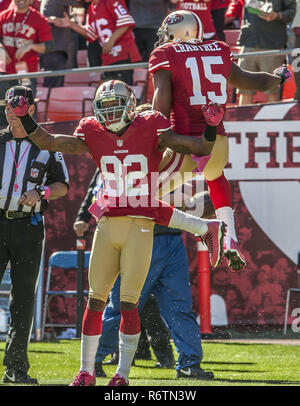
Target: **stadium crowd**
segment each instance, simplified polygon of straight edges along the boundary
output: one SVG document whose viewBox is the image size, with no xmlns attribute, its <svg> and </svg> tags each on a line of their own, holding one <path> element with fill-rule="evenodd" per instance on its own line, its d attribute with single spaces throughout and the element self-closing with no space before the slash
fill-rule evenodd
<svg viewBox="0 0 300 406">
<path fill-rule="evenodd" d="M 273 0 L 269 2 L 246 0 L 214 0 L 208 1 L 188 0 L 118 0 L 114 9 L 110 0 L 0 0 L 0 74 L 8 74 L 79 68 L 78 53 L 85 50 L 84 66 L 105 66 L 141 62 L 147 62 L 157 40 L 156 32 L 165 16 L 172 10 L 191 10 L 199 16 L 204 26 L 204 40 L 217 40 L 226 41 L 226 30 L 239 32 L 238 39 L 230 45 L 233 52 L 263 51 L 298 46 L 300 34 L 300 11 L 299 0 Z M 255 249 L 255 239 L 252 231 L 258 228 L 241 202 L 238 185 L 233 182 L 235 209 L 239 214 L 236 220 L 243 253 L 247 262 L 247 272 L 240 274 L 228 273 L 226 265 L 223 261 L 213 275 L 212 292 L 222 296 L 227 305 L 228 324 L 250 324 L 255 318 L 259 324 L 270 323 L 282 323 L 285 292 L 290 283 L 286 270 L 291 268 L 284 257 L 272 257 L 273 267 L 266 265 L 266 259 L 271 255 L 272 247 L 262 252 Z M 72 223 L 68 219 L 75 220 L 80 203 L 83 199 L 95 168 L 93 162 L 84 156 L 79 161 L 74 158 L 66 158 L 70 182 L 67 196 L 61 198 L 50 207 L 46 215 L 46 259 L 53 251 L 74 249 L 73 243 L 66 238 L 71 233 Z M 239 59 L 239 65 L 247 70 L 272 72 L 285 62 L 291 66 L 293 61 L 291 57 L 281 56 L 254 60 L 258 63 L 247 64 L 248 59 Z M 52 310 L 58 321 L 69 323 L 75 316 L 74 300 L 58 297 L 52 301 Z M 20 84 L 30 85 L 35 95 L 39 86 L 52 88 L 65 86 L 64 76 L 52 76 L 42 81 L 23 79 Z M 112 79 L 119 79 L 132 86 L 136 85 L 133 70 L 101 73 L 101 82 Z M 190 272 L 194 311 L 198 313 L 197 265 L 191 261 Z M 231 102 L 242 105 L 251 104 L 255 96 L 254 92 L 237 91 L 233 90 Z M 53 281 L 58 288 L 75 288 L 75 276 L 61 272 Z M 283 85 L 265 93 L 264 101 L 276 101 L 282 97 Z M 0 81 L 0 99 L 4 99 L 6 90 L 20 82 L 16 80 L 7 82 Z M 295 87 L 290 97 L 297 100 L 300 92 L 300 79 L 296 68 L 294 72 Z M 145 79 L 143 96 L 151 102 L 153 93 L 150 81 Z M 4 128 L 7 124 L 4 108 L 0 106 L 0 127 Z M 99 17 L 104 18 L 106 26 L 100 27 L 97 21 Z M 88 247 L 91 247 L 91 233 L 87 232 Z M 193 241 L 193 236 L 185 235 L 185 241 Z M 257 39 L 257 34 L 265 40 L 262 44 Z M 192 258 L 192 248 L 187 249 Z M 10 44 L 12 35 L 16 41 Z M 190 247 L 196 244 L 185 244 Z"/>
</svg>

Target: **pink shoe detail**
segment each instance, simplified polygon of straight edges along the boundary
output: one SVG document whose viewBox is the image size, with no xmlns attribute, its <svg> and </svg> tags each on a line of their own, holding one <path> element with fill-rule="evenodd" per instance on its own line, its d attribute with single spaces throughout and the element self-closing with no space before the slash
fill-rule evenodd
<svg viewBox="0 0 300 406">
<path fill-rule="evenodd" d="M 127 380 L 125 380 L 125 378 L 116 373 L 109 383 L 108 386 L 129 386 L 129 381 Z"/>
<path fill-rule="evenodd" d="M 208 125 L 213 126 L 217 126 L 222 121 L 224 114 L 224 110 L 222 106 L 216 103 L 209 102 L 208 106 L 204 105 L 202 105 L 202 109 L 204 117 Z"/>
<path fill-rule="evenodd" d="M 216 220 L 210 220 L 212 221 L 207 221 L 208 229 L 206 233 L 202 237 L 201 235 L 201 240 L 207 245 L 210 257 L 210 262 L 212 267 L 217 267 L 221 260 L 223 253 L 223 241 L 226 230 L 226 223 Z"/>
<path fill-rule="evenodd" d="M 224 241 L 224 255 L 227 259 L 228 261 L 228 266 L 234 271 L 240 271 L 245 270 L 246 265 L 246 261 L 240 250 L 237 242 L 230 237 L 226 237 Z"/>
<path fill-rule="evenodd" d="M 96 382 L 96 378 L 95 371 L 93 372 L 93 376 L 91 375 L 86 371 L 80 371 L 77 375 L 74 380 L 69 386 L 95 386 Z"/>
</svg>

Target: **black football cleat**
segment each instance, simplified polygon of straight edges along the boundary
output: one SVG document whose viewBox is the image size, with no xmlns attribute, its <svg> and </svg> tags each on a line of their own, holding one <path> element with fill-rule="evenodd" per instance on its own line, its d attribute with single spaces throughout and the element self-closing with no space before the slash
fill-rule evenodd
<svg viewBox="0 0 300 406">
<path fill-rule="evenodd" d="M 184 368 L 177 370 L 177 374 L 176 378 L 194 379 L 205 380 L 213 380 L 214 376 L 213 372 L 209 372 L 205 371 L 198 365 L 194 365 L 186 368 Z"/>
<path fill-rule="evenodd" d="M 4 375 L 3 379 L 3 383 L 14 383 L 32 385 L 37 385 L 39 381 L 35 378 L 30 377 L 26 372 L 20 370 L 6 369 Z"/>
<path fill-rule="evenodd" d="M 96 377 L 105 377 L 107 376 L 103 369 L 102 364 L 102 362 L 96 362 L 95 365 L 95 371 Z"/>
</svg>

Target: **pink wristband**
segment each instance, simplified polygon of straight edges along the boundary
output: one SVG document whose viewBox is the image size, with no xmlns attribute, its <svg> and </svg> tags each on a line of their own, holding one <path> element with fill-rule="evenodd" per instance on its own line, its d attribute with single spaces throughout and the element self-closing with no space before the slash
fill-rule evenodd
<svg viewBox="0 0 300 406">
<path fill-rule="evenodd" d="M 48 199 L 49 198 L 51 194 L 51 190 L 48 186 L 44 186 L 45 193 L 44 195 L 44 199 Z"/>
</svg>

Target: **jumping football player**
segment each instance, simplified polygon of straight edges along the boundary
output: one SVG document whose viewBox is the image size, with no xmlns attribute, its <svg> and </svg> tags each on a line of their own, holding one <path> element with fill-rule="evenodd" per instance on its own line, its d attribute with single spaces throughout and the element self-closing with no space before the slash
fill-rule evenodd
<svg viewBox="0 0 300 406">
<path fill-rule="evenodd" d="M 154 89 L 153 108 L 163 113 L 171 122 L 174 129 L 178 134 L 201 137 L 206 126 L 206 121 L 201 107 L 211 102 L 220 104 L 225 110 L 227 98 L 227 83 L 238 89 L 252 89 L 263 91 L 282 83 L 292 75 L 284 66 L 277 69 L 271 74 L 263 72 L 254 73 L 242 70 L 234 61 L 229 47 L 226 43 L 214 40 L 203 41 L 203 28 L 199 17 L 193 12 L 180 10 L 167 15 L 158 31 L 159 41 L 149 58 L 149 71 L 153 76 Z M 246 262 L 238 246 L 233 211 L 230 185 L 223 172 L 228 160 L 228 141 L 222 121 L 217 128 L 217 137 L 211 154 L 204 157 L 199 157 L 185 155 L 181 157 L 169 150 L 165 153 L 162 165 L 164 171 L 170 166 L 176 167 L 173 173 L 185 174 L 185 181 L 195 175 L 195 171 L 203 172 L 209 191 L 210 197 L 215 207 L 216 217 L 227 224 L 227 233 L 224 240 L 224 254 L 232 270 L 245 270 Z M 174 182 L 172 186 L 166 182 L 161 189 L 161 196 L 180 186 Z M 184 176 L 178 176 L 179 182 Z"/>
<path fill-rule="evenodd" d="M 211 151 L 216 133 L 216 127 L 208 125 L 203 138 L 179 136 L 170 129 L 170 122 L 160 112 L 152 111 L 136 114 L 136 99 L 131 89 L 124 82 L 114 80 L 103 83 L 97 90 L 93 104 L 95 117 L 83 118 L 74 132 L 75 136 L 59 135 L 52 135 L 34 121 L 27 112 L 27 103 L 25 99 L 17 96 L 10 99 L 7 114 L 12 115 L 11 119 L 20 120 L 31 140 L 41 148 L 48 150 L 74 154 L 89 152 L 100 170 L 105 192 L 98 198 L 102 212 L 94 235 L 89 266 L 89 300 L 83 317 L 82 330 L 81 369 L 70 386 L 86 386 L 95 385 L 95 374 L 94 370 L 95 356 L 101 331 L 102 314 L 109 294 L 119 273 L 121 274 L 120 300 L 121 318 L 119 348 L 120 357 L 116 373 L 110 382 L 110 386 L 119 386 L 128 385 L 128 376 L 140 335 L 140 324 L 137 305 L 142 288 L 149 269 L 152 252 L 153 231 L 154 221 L 167 226 L 182 229 L 201 236 L 210 251 L 211 266 L 215 267 L 219 264 L 222 254 L 223 237 L 226 230 L 225 224 L 217 220 L 204 220 L 182 212 L 156 199 L 156 177 L 153 184 L 153 173 L 157 173 L 164 149 L 168 147 L 183 153 L 207 154 Z M 222 120 L 223 112 L 217 111 L 218 120 Z M 211 117 L 206 115 L 210 124 Z"/>
</svg>

